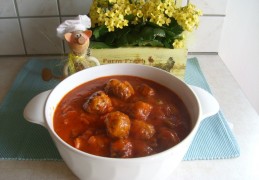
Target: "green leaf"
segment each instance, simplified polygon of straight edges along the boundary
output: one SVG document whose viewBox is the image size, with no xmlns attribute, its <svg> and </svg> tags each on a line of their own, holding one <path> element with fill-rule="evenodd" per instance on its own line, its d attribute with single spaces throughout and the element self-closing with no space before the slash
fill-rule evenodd
<svg viewBox="0 0 259 180">
<path fill-rule="evenodd" d="M 167 39 L 165 39 L 161 42 L 165 45 L 163 46 L 167 48 L 172 48 L 172 41 L 174 40 L 169 39 L 171 40 Z"/>
<path fill-rule="evenodd" d="M 175 19 L 171 19 L 171 23 L 169 24 L 169 28 L 175 35 L 179 35 L 180 34 L 183 32 L 183 28 L 179 25 Z"/>
<path fill-rule="evenodd" d="M 100 39 L 100 37 L 104 36 L 107 32 L 108 34 L 108 30 L 107 27 L 103 25 L 104 26 L 100 26 L 96 28 L 92 29 L 94 38 L 96 39 Z"/>
<path fill-rule="evenodd" d="M 131 28 L 127 27 L 122 28 L 124 29 L 119 29 L 114 32 L 116 35 L 116 39 L 119 39 L 123 36 L 127 34 L 131 31 Z"/>
<path fill-rule="evenodd" d="M 175 35 L 173 36 L 181 34 L 183 31 L 183 29 L 177 22 L 174 18 L 171 18 L 171 24 L 170 22 L 169 26 L 159 26 L 156 24 L 151 22 L 147 22 L 147 25 L 152 27 L 161 29 L 165 31 L 170 31 Z"/>
<path fill-rule="evenodd" d="M 162 47 L 165 45 L 163 43 L 157 40 L 144 40 L 139 42 L 139 46 L 147 46 L 158 47 Z"/>
<path fill-rule="evenodd" d="M 173 32 L 169 31 L 165 31 L 166 35 L 166 38 L 164 39 L 170 40 L 175 39 L 175 35 L 176 36 Z"/>
<path fill-rule="evenodd" d="M 124 35 L 119 38 L 121 39 L 117 39 L 116 42 L 116 46 L 120 47 L 121 46 L 128 46 L 128 41 L 127 36 L 125 33 Z"/>
<path fill-rule="evenodd" d="M 139 40 L 140 42 L 142 38 L 140 37 L 138 33 L 131 33 L 127 35 L 127 39 L 128 43 L 130 46 L 134 46 L 138 44 L 139 42 Z"/>
<path fill-rule="evenodd" d="M 143 37 L 144 40 L 153 40 L 155 37 L 154 32 L 154 28 L 150 27 L 147 27 L 147 26 L 143 28 L 140 33 L 140 36 Z"/>
<path fill-rule="evenodd" d="M 129 14 L 131 15 L 126 15 L 123 17 L 129 21 L 133 21 L 135 17 L 133 14 Z"/>
<path fill-rule="evenodd" d="M 109 45 L 112 45 L 114 42 L 116 38 L 116 34 L 114 33 L 108 33 L 106 37 L 105 38 L 105 43 Z"/>
<path fill-rule="evenodd" d="M 157 37 L 157 36 L 160 37 L 165 37 L 166 35 L 165 31 L 163 29 L 159 28 L 155 28 L 154 31 L 154 36 Z"/>
<path fill-rule="evenodd" d="M 171 28 L 172 28 L 178 25 L 177 21 L 173 18 L 171 18 L 171 21 L 168 27 Z"/>
<path fill-rule="evenodd" d="M 147 21 L 149 22 L 146 22 L 146 26 L 147 26 L 155 28 L 163 28 L 163 26 L 160 26 L 155 23 L 151 22 Z"/>
</svg>

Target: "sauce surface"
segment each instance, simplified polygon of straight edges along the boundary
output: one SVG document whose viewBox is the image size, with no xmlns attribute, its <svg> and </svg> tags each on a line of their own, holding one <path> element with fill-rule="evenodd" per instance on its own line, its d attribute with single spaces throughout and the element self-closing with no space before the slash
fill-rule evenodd
<svg viewBox="0 0 259 180">
<path fill-rule="evenodd" d="M 170 148 L 177 144 L 189 134 L 191 127 L 190 117 L 186 108 L 180 98 L 166 87 L 152 81 L 132 76 L 107 76 L 90 81 L 77 87 L 65 95 L 57 107 L 54 114 L 54 130 L 63 140 L 72 146 L 82 151 L 99 156 L 121 158 L 126 158 L 141 157 L 155 154 Z"/>
</svg>

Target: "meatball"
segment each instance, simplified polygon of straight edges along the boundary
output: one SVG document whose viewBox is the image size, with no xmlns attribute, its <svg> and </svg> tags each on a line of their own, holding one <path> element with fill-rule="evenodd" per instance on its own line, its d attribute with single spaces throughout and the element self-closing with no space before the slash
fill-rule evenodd
<svg viewBox="0 0 259 180">
<path fill-rule="evenodd" d="M 142 120 L 146 120 L 151 112 L 151 111 L 153 107 L 149 104 L 141 101 L 138 101 L 132 104 L 131 105 L 128 112 L 130 117 L 132 117 L 134 119 Z"/>
<path fill-rule="evenodd" d="M 142 141 L 137 140 L 133 141 L 133 148 L 134 156 L 139 157 L 147 156 L 152 154 L 153 152 L 154 154 L 154 149 L 145 142 L 143 141 Z"/>
<path fill-rule="evenodd" d="M 151 124 L 149 124 L 144 121 L 134 120 L 136 121 L 133 121 L 131 125 L 131 129 L 130 134 L 134 137 L 139 139 L 146 140 L 150 139 L 155 133 L 155 129 L 153 125 Z"/>
<path fill-rule="evenodd" d="M 95 155 L 108 157 L 110 154 L 109 149 L 110 141 L 108 137 L 104 135 L 93 135 L 89 137 L 87 136 L 80 136 L 74 140 L 75 147 L 80 150 L 88 152 Z"/>
<path fill-rule="evenodd" d="M 171 147 L 172 147 L 180 142 L 180 139 L 177 134 L 174 130 L 171 130 L 167 128 L 161 128 L 160 130 L 159 128 L 158 137 L 158 142 L 161 148 L 161 150 L 165 150 Z"/>
<path fill-rule="evenodd" d="M 105 89 L 106 93 L 113 93 L 113 89 L 117 87 L 117 86 L 122 82 L 116 79 L 110 79 L 106 84 Z"/>
<path fill-rule="evenodd" d="M 127 81 L 122 82 L 116 79 L 112 79 L 106 84 L 105 89 L 106 93 L 111 94 L 112 94 L 117 97 L 121 99 L 126 100 L 132 96 L 135 92 L 133 88 L 129 82 Z"/>
<path fill-rule="evenodd" d="M 84 102 L 83 109 L 87 112 L 93 114 L 105 114 L 109 112 L 113 109 L 111 100 L 110 99 L 103 91 L 97 91 L 90 96 L 85 103 Z"/>
<path fill-rule="evenodd" d="M 174 106 L 173 105 L 169 105 L 163 102 L 162 103 L 157 105 L 158 106 L 155 106 L 152 112 L 152 116 L 158 119 L 166 119 L 174 117 L 177 119 L 181 119 L 180 114 L 180 110 Z"/>
<path fill-rule="evenodd" d="M 107 132 L 110 137 L 115 138 L 127 138 L 129 134 L 131 123 L 129 117 L 125 114 L 119 111 L 115 111 L 115 112 L 108 113 L 105 118 L 104 122 L 105 122 Z"/>
<path fill-rule="evenodd" d="M 149 86 L 146 84 L 141 84 L 138 88 L 138 92 L 142 95 L 146 97 L 155 95 L 155 93 L 154 89 Z"/>
<path fill-rule="evenodd" d="M 111 144 L 111 157 L 124 158 L 128 158 L 132 156 L 132 151 L 133 147 L 131 142 L 127 139 L 120 139 L 112 143 Z"/>
</svg>

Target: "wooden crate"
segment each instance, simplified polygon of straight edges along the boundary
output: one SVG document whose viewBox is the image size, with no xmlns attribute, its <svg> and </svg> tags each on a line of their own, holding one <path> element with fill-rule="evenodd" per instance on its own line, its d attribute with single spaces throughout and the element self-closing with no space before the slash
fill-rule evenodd
<svg viewBox="0 0 259 180">
<path fill-rule="evenodd" d="M 183 80 L 184 78 L 186 68 L 187 54 L 188 53 L 187 49 L 174 49 L 146 47 L 127 47 L 123 48 L 101 49 L 90 49 L 90 55 L 95 57 L 99 60 L 101 64 L 116 63 L 132 63 L 143 64 L 152 66 L 160 68 L 167 71 L 171 73 L 177 77 Z"/>
</svg>

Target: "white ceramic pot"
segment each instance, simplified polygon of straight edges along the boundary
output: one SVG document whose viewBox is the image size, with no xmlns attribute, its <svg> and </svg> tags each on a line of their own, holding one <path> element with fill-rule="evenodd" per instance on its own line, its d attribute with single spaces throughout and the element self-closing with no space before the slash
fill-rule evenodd
<svg viewBox="0 0 259 180">
<path fill-rule="evenodd" d="M 163 70 L 144 65 L 130 64 L 110 64 L 93 67 L 83 70 L 67 78 L 61 82 L 52 90 L 44 92 L 34 97 L 26 106 L 24 112 L 24 117 L 31 122 L 41 124 L 47 128 L 60 154 L 67 165 L 77 177 L 81 179 L 94 180 L 102 180 L 106 179 L 113 180 L 162 180 L 167 178 L 182 160 L 189 147 L 201 121 L 201 120 L 218 112 L 219 108 L 218 102 L 207 92 L 200 88 L 192 86 L 191 87 L 182 81 Z M 96 156 L 80 151 L 64 142 L 55 132 L 53 128 L 53 116 L 57 105 L 63 97 L 63 96 L 76 87 L 90 80 L 109 75 L 125 75 L 136 76 L 155 81 L 167 87 L 176 93 L 182 99 L 188 110 L 192 121 L 192 129 L 189 135 L 181 142 L 175 146 L 167 150 L 157 154 L 145 157 L 124 159 L 116 158 L 109 158 Z"/>
</svg>

